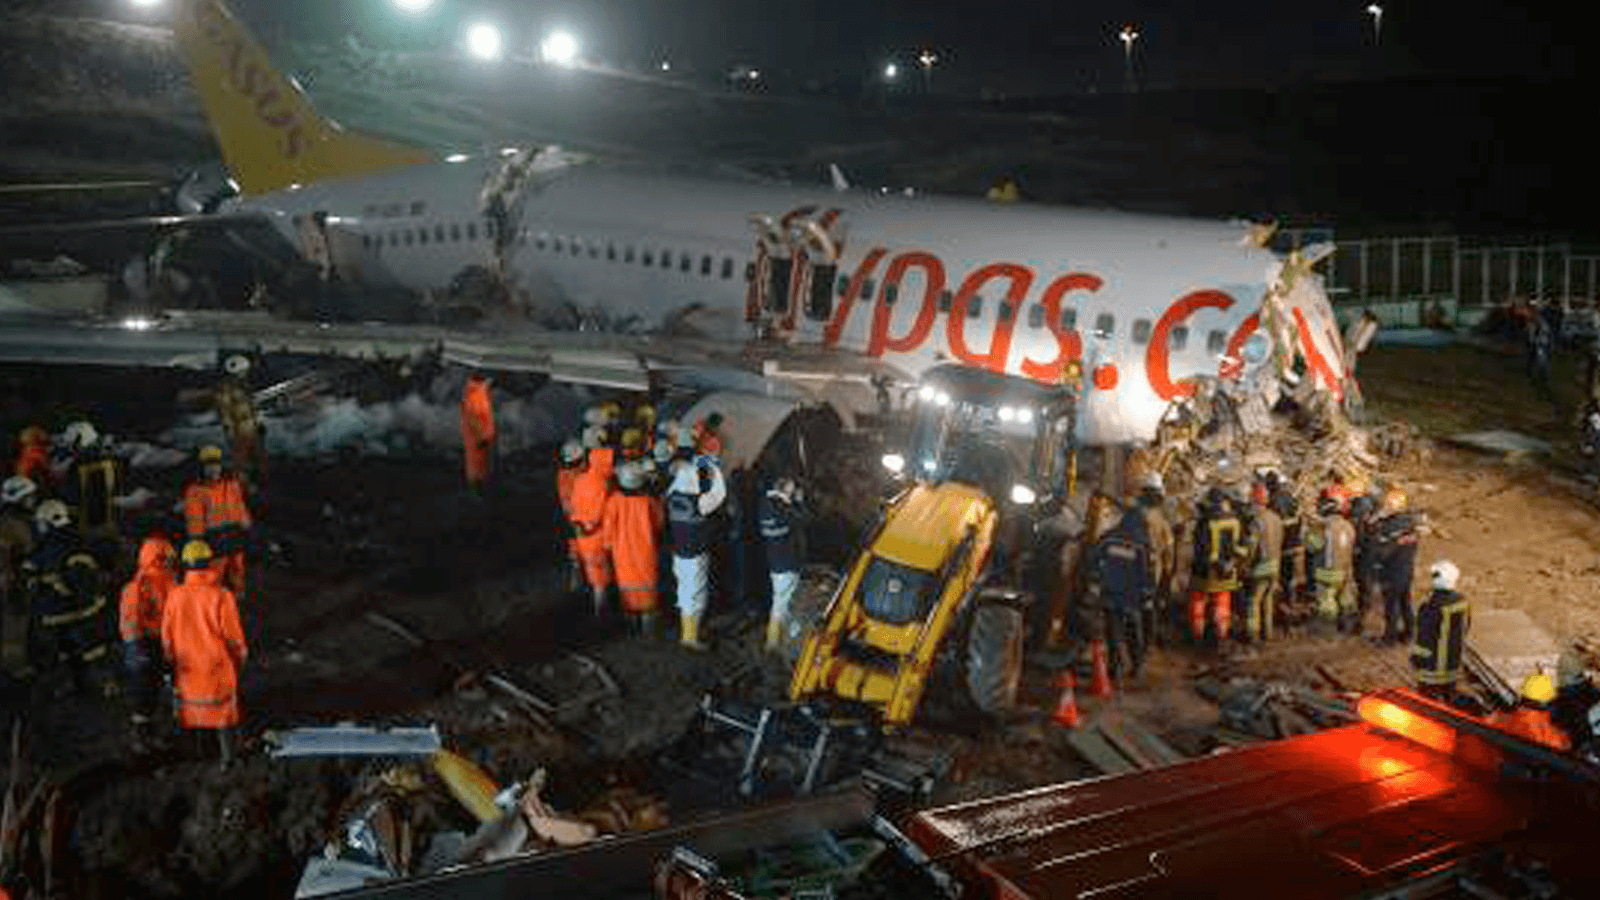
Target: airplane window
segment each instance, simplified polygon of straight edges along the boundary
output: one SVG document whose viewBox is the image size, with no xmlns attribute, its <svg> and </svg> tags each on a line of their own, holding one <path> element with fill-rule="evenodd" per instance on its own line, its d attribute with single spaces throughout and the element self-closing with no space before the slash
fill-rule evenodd
<svg viewBox="0 0 1600 900">
<path fill-rule="evenodd" d="M 884 304 L 892 306 L 896 304 L 898 297 L 898 285 L 894 284 L 886 284 L 884 288 Z"/>
<path fill-rule="evenodd" d="M 589 258 L 598 260 L 599 256 L 599 247 L 598 243 L 590 243 L 588 246 Z"/>
<path fill-rule="evenodd" d="M 1148 343 L 1152 332 L 1152 323 L 1147 319 L 1140 319 L 1135 321 L 1133 329 L 1133 340 L 1138 344 L 1144 344 Z"/>
<path fill-rule="evenodd" d="M 722 265 L 721 276 L 724 280 L 731 279 L 733 274 L 734 264 L 732 258 L 724 257 Z"/>
<path fill-rule="evenodd" d="M 625 248 L 624 262 L 629 263 L 634 262 L 635 256 L 635 249 L 630 245 Z"/>
<path fill-rule="evenodd" d="M 428 230 L 424 227 L 419 229 L 417 233 L 418 244 L 420 245 L 428 243 L 429 237 Z"/>
<path fill-rule="evenodd" d="M 1045 319 L 1045 308 L 1041 305 L 1035 304 L 1029 308 L 1028 317 L 1028 326 L 1034 329 L 1038 329 L 1043 327 Z"/>
<path fill-rule="evenodd" d="M 1227 337 L 1225 332 L 1218 330 L 1213 330 L 1207 334 L 1207 352 L 1214 354 L 1220 354 L 1225 351 L 1227 343 Z"/>
<path fill-rule="evenodd" d="M 1076 328 L 1077 311 L 1075 307 L 1068 307 L 1061 310 L 1060 318 L 1061 320 L 1061 329 L 1064 331 L 1074 331 Z"/>
<path fill-rule="evenodd" d="M 1012 305 L 1008 302 L 1002 301 L 999 308 L 999 320 L 1003 322 L 1011 320 L 1012 315 Z"/>
<path fill-rule="evenodd" d="M 397 247 L 400 243 L 400 236 L 399 232 L 391 232 L 389 236 L 389 245 L 392 247 Z"/>
<path fill-rule="evenodd" d="M 469 222 L 466 228 L 467 240 L 472 241 L 477 240 L 477 229 L 476 222 Z"/>
<path fill-rule="evenodd" d="M 550 243 L 551 251 L 558 254 L 563 251 L 563 239 L 559 236 L 552 236 Z"/>
<path fill-rule="evenodd" d="M 701 259 L 700 274 L 703 278 L 711 275 L 712 260 L 709 255 L 703 255 Z"/>
<path fill-rule="evenodd" d="M 547 240 L 547 235 L 542 232 L 536 236 L 534 244 L 537 250 L 542 251 L 545 249 Z"/>
<path fill-rule="evenodd" d="M 421 201 L 413 201 L 410 207 L 410 216 L 421 216 L 425 209 L 425 204 Z"/>
<path fill-rule="evenodd" d="M 861 297 L 866 298 L 871 298 L 874 294 L 876 285 L 872 279 L 868 278 L 863 281 L 862 288 Z"/>
<path fill-rule="evenodd" d="M 443 243 L 446 238 L 446 231 L 443 223 L 436 225 L 434 235 L 436 242 Z"/>
<path fill-rule="evenodd" d="M 971 299 L 967 311 L 968 318 L 976 318 L 980 317 L 982 313 L 983 299 L 981 295 L 974 295 Z"/>
<path fill-rule="evenodd" d="M 744 281 L 749 282 L 755 278 L 755 267 L 754 263 L 747 263 L 745 267 L 744 276 Z"/>
<path fill-rule="evenodd" d="M 842 297 L 847 293 L 849 284 L 849 277 L 841 274 L 837 280 L 837 292 L 840 297 Z"/>
<path fill-rule="evenodd" d="M 608 261 L 616 262 L 617 258 L 617 253 L 615 244 L 607 242 L 606 257 Z"/>
<path fill-rule="evenodd" d="M 661 257 L 661 267 L 664 269 L 671 269 L 673 264 L 672 259 L 673 259 L 671 251 L 663 251 Z"/>
<path fill-rule="evenodd" d="M 949 313 L 953 307 L 953 293 L 947 289 L 942 291 L 939 297 L 938 306 L 939 311 L 943 313 Z"/>
<path fill-rule="evenodd" d="M 688 253 L 680 254 L 679 266 L 680 272 L 687 273 L 691 271 L 692 265 L 692 258 Z"/>
<path fill-rule="evenodd" d="M 1189 333 L 1189 329 L 1185 326 L 1180 325 L 1171 329 L 1169 333 L 1169 349 L 1173 351 L 1182 351 L 1186 346 Z"/>
<path fill-rule="evenodd" d="M 452 223 L 450 227 L 450 239 L 454 242 L 459 242 L 462 238 L 461 228 L 459 223 Z"/>
<path fill-rule="evenodd" d="M 642 265 L 647 266 L 652 266 L 654 262 L 654 256 L 650 250 L 647 249 L 642 251 L 641 258 Z"/>
<path fill-rule="evenodd" d="M 1114 315 L 1107 313 L 1103 313 L 1098 316 L 1095 323 L 1095 333 L 1097 337 L 1104 338 L 1110 338 L 1114 332 L 1115 322 Z"/>
<path fill-rule="evenodd" d="M 581 239 L 569 239 L 569 246 L 571 255 L 576 257 L 581 256 L 583 248 Z"/>
</svg>

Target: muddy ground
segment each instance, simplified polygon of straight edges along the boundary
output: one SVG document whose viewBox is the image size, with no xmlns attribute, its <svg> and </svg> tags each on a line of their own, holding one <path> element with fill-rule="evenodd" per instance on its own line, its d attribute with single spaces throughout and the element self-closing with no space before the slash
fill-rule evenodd
<svg viewBox="0 0 1600 900">
<path fill-rule="evenodd" d="M 729 804 L 729 790 L 666 765 L 661 752 L 693 726 L 700 697 L 710 690 L 772 700 L 787 682 L 785 663 L 757 650 L 761 609 L 724 600 L 713 612 L 714 651 L 694 654 L 666 641 L 627 637 L 614 622 L 596 624 L 582 599 L 562 590 L 548 446 L 503 458 L 497 490 L 482 501 L 464 496 L 456 458 L 427 450 L 405 458 L 347 456 L 274 460 L 264 515 L 272 545 L 262 569 L 263 592 L 251 609 L 252 660 L 244 687 L 246 760 L 224 774 L 176 738 L 153 756 L 129 753 L 116 700 L 54 699 L 19 684 L 6 691 L 6 720 L 24 722 L 30 771 L 65 785 L 57 891 L 74 897 L 291 896 L 302 865 L 334 833 L 352 791 L 374 777 L 374 764 L 366 761 L 276 761 L 264 756 L 264 731 L 315 723 L 438 724 L 449 746 L 478 762 L 502 785 L 548 768 L 551 801 L 570 810 L 621 784 L 664 799 L 676 820 Z M 1432 440 L 1485 427 L 1511 427 L 1556 441 L 1554 460 L 1503 460 L 1437 445 L 1392 469 L 1431 522 L 1418 565 L 1442 556 L 1461 564 L 1467 595 L 1484 607 L 1517 606 L 1562 641 L 1600 633 L 1600 562 L 1594 488 L 1579 477 L 1569 431 L 1527 388 L 1517 357 L 1473 346 L 1439 350 L 1377 349 L 1362 364 L 1369 408 L 1379 417 L 1403 415 Z M 176 390 L 198 383 L 190 376 L 18 369 L 4 369 L 6 431 L 29 417 L 92 413 L 117 435 L 153 440 L 174 421 Z M 1093 773 L 1056 730 L 1038 714 L 986 732 L 962 728 L 914 729 L 907 741 L 944 755 L 949 767 L 934 799 L 949 802 Z M 1194 676 L 1216 671 L 1216 659 L 1177 650 L 1157 654 L 1145 676 L 1111 703 L 1189 753 L 1209 752 L 1217 709 L 1194 691 Z M 1356 639 L 1295 639 L 1236 660 L 1229 671 L 1306 681 L 1316 663 L 1373 651 Z M 604 667 L 621 690 L 539 723 L 484 680 L 492 672 L 558 702 L 591 689 L 569 654 L 580 653 Z M 1030 667 L 1022 694 L 1042 714 L 1056 699 L 1046 669 Z M 174 490 L 177 472 L 141 474 L 157 490 Z M 458 809 L 438 812 L 451 827 L 470 829 Z M 831 543 L 838 546 L 839 521 L 829 520 Z"/>
</svg>

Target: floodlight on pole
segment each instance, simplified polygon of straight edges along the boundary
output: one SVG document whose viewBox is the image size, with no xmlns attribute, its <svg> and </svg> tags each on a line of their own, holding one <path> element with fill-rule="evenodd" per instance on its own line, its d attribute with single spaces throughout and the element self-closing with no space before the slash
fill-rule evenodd
<svg viewBox="0 0 1600 900">
<path fill-rule="evenodd" d="M 1381 41 L 1381 28 L 1383 9 L 1378 3 L 1369 3 L 1365 11 L 1373 18 L 1374 38 L 1375 45 Z"/>
<path fill-rule="evenodd" d="M 542 42 L 540 48 L 541 59 L 548 63 L 564 66 L 572 66 L 577 60 L 579 49 L 577 40 L 570 32 L 558 29 L 549 33 Z"/>
<path fill-rule="evenodd" d="M 934 66 L 938 61 L 938 56 L 930 49 L 924 49 L 918 54 L 917 61 L 922 70 L 924 78 L 925 89 L 931 90 L 931 73 Z"/>
<path fill-rule="evenodd" d="M 466 44 L 468 52 L 473 56 L 481 60 L 492 61 L 500 59 L 503 52 L 503 40 L 499 29 L 492 24 L 481 22 L 470 25 L 467 31 Z"/>
<path fill-rule="evenodd" d="M 1125 53 L 1125 69 L 1127 85 L 1127 89 L 1131 92 L 1136 89 L 1136 84 L 1132 59 L 1133 45 L 1139 37 L 1139 33 L 1132 24 L 1125 24 L 1121 30 L 1118 36 L 1124 47 Z"/>
<path fill-rule="evenodd" d="M 151 8 L 161 4 L 164 0 L 129 0 L 131 5 L 142 8 Z"/>
<path fill-rule="evenodd" d="M 393 4 L 399 9 L 404 12 L 413 14 L 423 12 L 430 8 L 433 4 L 433 0 L 392 0 Z"/>
<path fill-rule="evenodd" d="M 883 73 L 884 77 L 887 81 L 894 81 L 898 78 L 899 72 L 899 67 L 895 62 L 890 62 L 884 65 Z"/>
</svg>

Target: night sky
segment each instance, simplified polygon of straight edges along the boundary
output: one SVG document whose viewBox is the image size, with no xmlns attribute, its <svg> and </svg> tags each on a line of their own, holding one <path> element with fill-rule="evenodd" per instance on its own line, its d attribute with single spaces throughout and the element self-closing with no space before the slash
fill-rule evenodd
<svg viewBox="0 0 1600 900">
<path fill-rule="evenodd" d="M 1137 24 L 1136 64 L 1146 86 L 1276 86 L 1314 81 L 1428 76 L 1487 77 L 1542 81 L 1586 74 L 1589 64 L 1577 41 L 1587 33 L 1585 4 L 1384 2 L 1382 41 L 1375 48 L 1365 0 L 1120 0 L 984 0 L 975 3 L 938 0 L 436 0 L 433 9 L 412 18 L 396 12 L 387 0 L 231 0 L 252 23 L 274 38 L 338 38 L 352 33 L 370 47 L 445 48 L 458 39 L 466 20 L 482 17 L 499 22 L 518 45 L 530 49 L 547 26 L 562 23 L 581 35 L 588 55 L 615 63 L 644 65 L 664 57 L 711 73 L 741 62 L 804 78 L 867 79 L 897 50 L 907 62 L 915 47 L 931 45 L 945 57 L 940 70 L 947 88 L 968 90 L 986 87 L 1028 93 L 1122 86 L 1123 49 L 1114 36 L 1124 21 Z M 114 10 L 122 0 L 51 0 L 48 7 Z"/>
</svg>

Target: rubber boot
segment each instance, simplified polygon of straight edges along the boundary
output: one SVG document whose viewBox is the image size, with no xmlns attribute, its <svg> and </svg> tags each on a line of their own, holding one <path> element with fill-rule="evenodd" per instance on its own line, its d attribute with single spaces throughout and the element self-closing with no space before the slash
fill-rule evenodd
<svg viewBox="0 0 1600 900">
<path fill-rule="evenodd" d="M 217 730 L 220 756 L 219 769 L 225 771 L 229 769 L 233 762 L 232 735 L 231 729 L 223 728 Z"/>
<path fill-rule="evenodd" d="M 698 651 L 708 650 L 707 646 L 699 641 L 699 631 L 700 617 L 696 615 L 680 614 L 680 644 L 686 648 Z"/>
<path fill-rule="evenodd" d="M 783 636 L 784 624 L 782 619 L 774 617 L 768 620 L 765 636 L 765 651 L 775 653 L 780 651 Z"/>
</svg>

